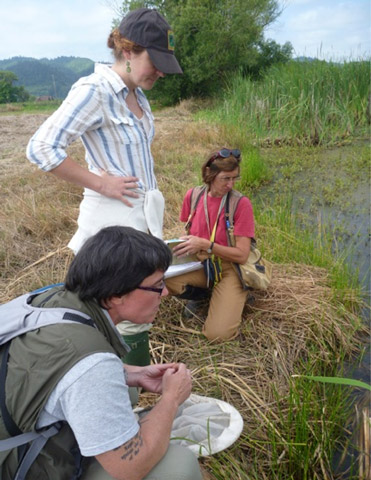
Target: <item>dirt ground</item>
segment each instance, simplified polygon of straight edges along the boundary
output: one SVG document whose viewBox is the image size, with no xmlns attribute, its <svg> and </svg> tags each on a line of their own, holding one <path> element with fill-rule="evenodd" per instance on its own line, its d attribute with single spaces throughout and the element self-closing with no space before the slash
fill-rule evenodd
<svg viewBox="0 0 371 480">
<path fill-rule="evenodd" d="M 0 162 L 1 176 L 10 172 L 4 169 L 12 169 L 15 165 L 22 164 L 29 165 L 25 153 L 28 141 L 42 123 L 48 118 L 49 114 L 15 114 L 13 115 L 0 115 Z M 181 106 L 175 109 L 167 109 L 155 114 L 155 123 L 156 135 L 154 145 L 158 144 L 161 137 L 161 144 L 166 145 L 167 142 L 174 142 L 174 140 L 182 138 L 182 133 L 186 125 L 190 125 L 191 121 L 189 106 Z M 71 147 L 83 154 L 80 141 L 76 141 Z"/>
<path fill-rule="evenodd" d="M 48 116 L 43 114 L 31 115 L 14 115 L 0 116 L 0 146 L 1 176 L 6 172 L 2 169 L 7 168 L 11 169 L 14 165 L 14 160 L 18 165 L 22 160 L 26 160 L 25 151 L 28 142 L 33 134 L 41 124 Z"/>
<path fill-rule="evenodd" d="M 155 122 L 155 136 L 152 146 L 152 151 L 155 161 L 155 171 L 159 187 L 165 196 L 166 206 L 164 222 L 164 233 L 166 238 L 170 238 L 182 230 L 178 217 L 182 200 L 187 189 L 198 183 L 201 163 L 207 154 L 216 147 L 215 142 L 219 140 L 220 136 L 216 127 L 193 121 L 192 114 L 202 107 L 191 100 L 184 101 L 176 107 L 154 112 Z M 82 197 L 82 188 L 58 180 L 52 175 L 46 175 L 39 171 L 37 167 L 29 162 L 26 157 L 26 149 L 28 141 L 40 125 L 48 118 L 49 114 L 14 114 L 10 115 L 0 115 L 0 197 L 9 196 L 9 191 L 14 196 L 19 190 L 19 195 L 24 195 L 25 189 L 34 190 L 37 194 L 36 205 L 40 202 L 40 189 L 54 188 L 56 195 L 60 195 L 57 190 L 64 189 L 68 196 L 66 210 L 59 206 L 59 215 L 62 209 L 65 216 L 68 207 L 72 225 L 70 229 L 70 237 L 75 232 L 78 213 L 78 206 Z M 77 139 L 67 150 L 71 157 L 85 167 L 84 150 L 81 141 Z M 14 200 L 8 209 L 11 213 Z"/>
<path fill-rule="evenodd" d="M 49 114 L 20 114 L 15 115 L 0 115 L 0 159 L 1 177 L 8 172 L 4 169 L 13 169 L 14 163 L 18 164 L 24 161 L 28 163 L 25 153 L 28 141 L 42 123 L 48 118 Z M 184 114 L 175 115 L 165 114 L 162 113 L 155 117 L 156 130 L 156 134 L 166 137 L 174 136 L 174 134 L 181 132 L 184 125 L 187 121 L 187 116 Z M 77 140 L 76 145 L 81 143 Z"/>
<path fill-rule="evenodd" d="M 79 205 L 82 198 L 83 188 L 61 181 L 53 175 L 42 172 L 26 158 L 26 150 L 28 141 L 43 122 L 48 118 L 49 114 L 14 114 L 0 115 L 0 198 L 2 205 L 0 218 L 0 290 L 5 291 L 22 273 L 25 269 L 30 268 L 34 263 L 60 249 L 64 249 L 76 229 Z M 188 174 L 188 185 L 183 172 L 184 156 L 183 151 L 188 153 L 192 147 L 200 154 L 201 148 L 193 135 L 189 135 L 193 145 L 185 145 L 184 131 L 188 128 L 195 128 L 192 121 L 189 108 L 183 105 L 175 109 L 163 110 L 155 114 L 155 123 L 156 135 L 152 148 L 159 187 L 166 198 L 165 235 L 173 235 L 174 228 L 182 229 L 178 221 L 178 214 L 181 202 L 187 187 L 195 182 L 194 173 Z M 84 151 L 81 141 L 77 140 L 68 147 L 68 154 L 85 168 Z M 15 290 L 12 289 L 0 299 L 5 302 L 8 297 L 19 293 L 21 286 Z M 175 163 L 178 171 L 174 171 Z"/>
</svg>

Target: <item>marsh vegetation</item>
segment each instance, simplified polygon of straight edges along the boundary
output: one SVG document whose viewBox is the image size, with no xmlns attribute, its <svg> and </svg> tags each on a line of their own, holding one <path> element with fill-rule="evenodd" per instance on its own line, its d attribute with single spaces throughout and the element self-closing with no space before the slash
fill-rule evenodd
<svg viewBox="0 0 371 480">
<path fill-rule="evenodd" d="M 223 145 L 241 148 L 243 157 L 243 174 L 238 188 L 251 198 L 256 218 L 258 244 L 264 255 L 274 263 L 273 280 L 268 292 L 253 292 L 253 299 L 246 304 L 241 332 L 235 341 L 212 345 L 200 333 L 203 313 L 186 322 L 182 320 L 183 302 L 175 298 L 165 299 L 151 334 L 151 349 L 154 362 L 185 361 L 192 370 L 195 393 L 220 398 L 234 405 L 242 414 L 245 425 L 240 439 L 225 452 L 200 460 L 209 479 L 264 480 L 360 479 L 369 476 L 369 391 L 353 387 L 315 382 L 303 376 L 345 376 L 344 363 L 362 356 L 369 330 L 360 313 L 366 304 L 359 279 L 336 249 L 336 232 L 318 212 L 323 205 L 352 210 L 357 199 L 351 196 L 354 186 L 369 185 L 369 128 L 366 115 L 367 92 L 361 93 L 361 99 L 339 105 L 343 92 L 335 100 L 338 110 L 326 106 L 333 114 L 328 128 L 318 128 L 326 122 L 311 120 L 310 105 L 317 111 L 315 99 L 320 103 L 319 80 L 313 88 L 312 103 L 299 96 L 296 109 L 289 93 L 296 90 L 286 85 L 287 116 L 281 99 L 281 110 L 265 98 L 270 92 L 262 87 L 255 102 L 264 119 L 265 130 L 255 125 L 251 97 L 246 92 L 259 87 L 238 79 L 242 93 L 233 86 L 222 103 L 183 102 L 174 108 L 155 112 L 156 138 L 153 147 L 159 184 L 166 198 L 165 237 L 170 238 L 181 232 L 178 215 L 185 190 L 198 183 L 200 166 L 208 151 Z M 45 118 L 45 114 L 0 115 L 1 135 L 0 150 L 1 176 L 0 249 L 2 301 L 41 286 L 62 281 L 72 255 L 65 246 L 75 230 L 81 193 L 79 188 L 56 180 L 52 175 L 42 174 L 27 162 L 24 151 L 28 138 Z M 320 75 L 328 92 L 339 74 L 332 66 Z M 83 163 L 83 148 L 77 143 L 70 146 L 71 153 Z M 294 76 L 288 65 L 287 77 L 279 76 L 285 84 Z M 341 123 L 336 113 L 343 110 L 347 120 Z M 360 208 L 369 213 L 369 204 L 362 200 Z M 301 111 L 301 121 L 289 115 Z M 143 401 L 149 403 L 154 400 L 148 394 Z M 270 98 L 280 97 L 276 89 Z M 305 93 L 303 85 L 296 89 Z"/>
</svg>

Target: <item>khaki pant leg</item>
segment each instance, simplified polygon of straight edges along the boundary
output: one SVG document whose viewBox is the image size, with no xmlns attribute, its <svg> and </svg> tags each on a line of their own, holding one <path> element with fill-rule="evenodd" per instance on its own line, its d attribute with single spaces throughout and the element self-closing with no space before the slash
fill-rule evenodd
<svg viewBox="0 0 371 480">
<path fill-rule="evenodd" d="M 164 457 L 160 461 L 143 480 L 202 480 L 202 476 L 199 464 L 196 455 L 190 450 L 188 448 L 177 445 L 170 445 Z"/>
<path fill-rule="evenodd" d="M 202 480 L 202 476 L 196 455 L 187 448 L 176 445 L 170 445 L 165 455 L 149 473 L 143 480 Z M 90 458 L 85 461 L 84 471 L 81 480 L 114 480 L 101 466 L 95 458 Z"/>
<path fill-rule="evenodd" d="M 183 274 L 184 275 L 179 275 L 166 279 L 166 286 L 169 291 L 169 295 L 179 295 L 183 293 L 187 285 L 191 285 L 195 287 L 207 288 L 206 277 L 203 268 L 198 270 L 197 270 Z"/>
<path fill-rule="evenodd" d="M 222 262 L 222 280 L 213 289 L 206 321 L 203 328 L 203 334 L 210 340 L 226 340 L 234 338 L 237 335 L 241 320 L 242 313 L 248 292 L 242 288 L 240 281 L 231 263 L 229 262 Z"/>
</svg>

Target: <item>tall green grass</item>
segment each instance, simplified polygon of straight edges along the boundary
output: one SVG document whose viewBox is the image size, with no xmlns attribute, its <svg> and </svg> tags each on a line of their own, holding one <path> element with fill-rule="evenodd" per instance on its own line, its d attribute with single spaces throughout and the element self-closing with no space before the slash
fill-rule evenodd
<svg viewBox="0 0 371 480">
<path fill-rule="evenodd" d="M 311 62 L 302 62 L 292 61 L 288 63 L 273 66 L 259 82 L 238 75 L 231 79 L 222 99 L 213 110 L 209 110 L 206 114 L 207 118 L 226 125 L 226 129 L 233 126 L 250 140 L 272 144 L 292 143 L 313 145 L 337 142 L 357 133 L 365 133 L 368 128 L 367 108 L 370 89 L 370 61 L 353 61 L 340 64 L 316 60 Z"/>
<path fill-rule="evenodd" d="M 279 429 L 270 429 L 271 479 L 286 479 L 289 471 L 291 479 L 311 480 L 315 478 L 333 478 L 330 474 L 335 474 L 333 453 L 337 451 L 342 451 L 349 437 L 347 429 L 352 408 L 352 404 L 349 389 L 315 385 L 303 379 L 297 379 L 291 383 L 289 394 L 285 402 L 277 392 L 276 399 L 279 409 Z M 354 461 L 350 467 L 349 478 L 355 478 L 356 466 Z M 319 476 L 313 477 L 316 470 Z M 338 433 L 343 431 L 343 437 Z"/>
<path fill-rule="evenodd" d="M 350 291 L 357 292 L 357 295 L 361 295 L 361 288 L 357 276 L 357 272 L 352 272 L 348 264 L 343 260 L 348 251 L 334 255 L 334 240 L 333 233 L 322 224 L 318 224 L 314 231 L 301 225 L 293 209 L 292 198 L 287 197 L 283 199 L 276 199 L 275 205 L 268 205 L 260 200 L 253 201 L 255 208 L 255 217 L 257 224 L 257 236 L 264 246 L 263 254 L 268 258 L 277 263 L 302 263 L 324 268 L 329 272 L 329 279 L 335 295 L 348 295 Z"/>
</svg>

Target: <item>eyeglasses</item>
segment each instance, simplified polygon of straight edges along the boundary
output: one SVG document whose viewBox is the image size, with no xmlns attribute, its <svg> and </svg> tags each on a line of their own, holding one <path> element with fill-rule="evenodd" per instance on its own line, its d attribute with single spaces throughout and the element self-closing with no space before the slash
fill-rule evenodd
<svg viewBox="0 0 371 480">
<path fill-rule="evenodd" d="M 154 292 L 160 294 L 161 296 L 163 291 L 166 287 L 166 284 L 164 280 L 162 280 L 161 284 L 159 287 L 149 286 L 148 287 L 144 286 L 139 286 L 135 288 L 141 290 Z"/>
<path fill-rule="evenodd" d="M 235 182 L 239 180 L 240 180 L 241 177 L 239 176 L 236 176 L 232 177 L 217 177 L 218 179 L 224 183 L 229 183 L 231 180 L 233 183 Z"/>
<path fill-rule="evenodd" d="M 227 158 L 231 156 L 232 156 L 237 159 L 240 159 L 241 155 L 241 153 L 239 149 L 233 149 L 231 150 L 226 148 L 222 148 L 221 150 L 216 153 L 209 159 L 208 163 L 211 164 L 215 159 L 220 158 Z"/>
</svg>

